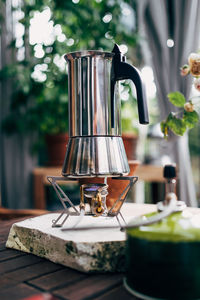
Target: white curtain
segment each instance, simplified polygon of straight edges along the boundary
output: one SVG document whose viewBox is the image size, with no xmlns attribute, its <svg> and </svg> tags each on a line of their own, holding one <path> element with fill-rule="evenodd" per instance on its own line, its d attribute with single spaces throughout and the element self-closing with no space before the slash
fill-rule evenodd
<svg viewBox="0 0 200 300">
<path fill-rule="evenodd" d="M 9 137 L 4 134 L 1 127 L 0 134 L 0 165 L 1 183 L 0 187 L 1 197 L 0 206 L 2 205 L 9 208 L 28 208 L 33 207 L 32 194 L 32 171 L 37 162 L 37 158 L 32 155 L 30 151 L 33 140 L 32 136 L 25 136 L 17 134 Z M 8 46 L 13 37 L 13 15 L 11 5 L 11 0 L 7 0 L 4 4 L 2 1 L 1 12 L 4 18 L 4 22 L 2 22 L 0 40 L 0 68 L 4 67 L 8 64 L 12 64 L 15 59 L 15 55 Z M 7 80 L 0 83 L 0 123 L 5 116 L 9 113 L 11 97 L 12 85 L 13 84 L 11 80 Z"/>
<path fill-rule="evenodd" d="M 146 62 L 151 64 L 153 69 L 157 90 L 157 95 L 159 103 L 160 115 L 161 120 L 165 119 L 170 111 L 176 111 L 176 108 L 167 100 L 167 93 L 174 91 L 180 91 L 187 97 L 189 96 L 191 87 L 191 80 L 187 77 L 180 77 L 180 68 L 183 64 L 187 63 L 187 59 L 190 53 L 198 50 L 200 39 L 200 0 L 138 0 L 138 25 L 142 39 L 141 45 Z M 167 154 L 171 157 L 172 161 L 176 162 L 179 168 L 180 198 L 190 206 L 197 206 L 197 203 L 190 161 L 190 156 L 188 146 L 188 137 L 186 133 L 184 137 L 172 136 L 166 143 Z M 168 47 L 166 42 L 170 39 L 174 42 L 174 47 Z"/>
</svg>

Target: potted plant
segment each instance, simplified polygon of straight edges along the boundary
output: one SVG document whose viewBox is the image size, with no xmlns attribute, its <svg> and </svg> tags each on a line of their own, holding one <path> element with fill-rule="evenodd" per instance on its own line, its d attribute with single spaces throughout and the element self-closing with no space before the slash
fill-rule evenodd
<svg viewBox="0 0 200 300">
<path fill-rule="evenodd" d="M 63 164 L 65 154 L 66 150 L 66 146 L 68 142 L 68 106 L 67 83 L 67 77 L 64 71 L 59 70 L 58 74 L 47 73 L 47 80 L 45 86 L 42 90 L 40 95 L 37 100 L 37 103 L 30 113 L 31 117 L 33 114 L 38 121 L 38 123 L 34 126 L 39 133 L 40 138 L 39 142 L 42 144 L 45 144 L 48 159 L 47 164 L 53 166 L 59 166 Z"/>
<path fill-rule="evenodd" d="M 43 159 L 43 162 L 52 165 L 62 165 L 65 148 L 67 142 L 68 122 L 68 101 L 66 83 L 66 74 L 60 72 L 59 76 L 49 70 L 42 73 L 47 77 L 45 81 L 38 81 L 31 77 L 34 72 L 34 68 L 29 65 L 27 66 L 21 63 L 12 66 L 12 73 L 9 67 L 1 71 L 0 78 L 2 81 L 9 77 L 11 80 L 14 76 L 18 84 L 12 89 L 10 112 L 4 119 L 2 125 L 3 130 L 9 135 L 17 133 L 21 135 L 32 134 L 36 133 L 37 136 L 33 146 L 33 151 L 39 151 L 44 148 L 44 145 L 48 145 L 47 149 L 48 159 Z M 60 149 L 59 144 L 64 144 Z"/>
</svg>

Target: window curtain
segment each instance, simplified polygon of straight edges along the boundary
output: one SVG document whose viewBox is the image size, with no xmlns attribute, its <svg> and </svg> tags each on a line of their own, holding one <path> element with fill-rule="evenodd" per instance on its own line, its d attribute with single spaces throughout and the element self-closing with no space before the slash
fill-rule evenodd
<svg viewBox="0 0 200 300">
<path fill-rule="evenodd" d="M 0 206 L 11 208 L 28 208 L 33 207 L 32 194 L 32 171 L 37 162 L 37 158 L 32 155 L 30 150 L 34 139 L 32 136 L 25 136 L 17 134 L 10 136 L 5 135 L 1 126 L 0 129 L 0 152 L 1 186 L 0 185 L 1 193 L 1 201 Z M 15 53 L 8 47 L 13 38 L 14 26 L 14 19 L 10 0 L 1 3 L 1 13 L 3 17 L 1 24 L 0 47 L 0 66 L 1 70 L 5 65 L 14 63 L 15 59 Z M 5 80 L 0 83 L 0 124 L 5 116 L 9 113 L 10 107 L 12 86 L 14 83 L 10 80 Z"/>
<path fill-rule="evenodd" d="M 187 62 L 187 58 L 191 52 L 196 52 L 200 43 L 200 36 L 199 32 L 200 26 L 200 1 L 196 0 L 141 0 L 137 1 L 138 9 L 138 25 L 142 39 L 141 46 L 146 62 L 151 64 L 153 69 L 157 90 L 157 97 L 159 102 L 160 116 L 160 120 L 165 119 L 170 111 L 176 111 L 176 108 L 167 100 L 167 93 L 175 91 L 181 91 L 187 99 L 191 90 L 191 79 L 189 77 L 180 77 L 180 67 Z M 188 136 L 186 133 L 183 137 L 171 136 L 166 143 L 167 154 L 170 155 L 172 161 L 177 163 L 179 171 L 180 199 L 184 201 L 190 206 L 197 206 L 196 194 L 192 174 L 188 144 Z M 170 38 L 174 43 L 174 47 L 168 47 L 167 42 Z"/>
</svg>

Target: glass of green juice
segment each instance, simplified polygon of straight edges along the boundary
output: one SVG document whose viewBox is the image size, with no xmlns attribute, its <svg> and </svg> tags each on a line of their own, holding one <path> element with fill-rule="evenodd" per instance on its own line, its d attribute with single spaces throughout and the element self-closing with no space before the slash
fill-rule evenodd
<svg viewBox="0 0 200 300">
<path fill-rule="evenodd" d="M 193 214 L 187 209 L 181 212 L 176 212 L 157 223 L 146 226 L 141 226 L 137 228 L 128 228 L 126 231 L 127 238 L 126 245 L 126 273 L 124 281 L 125 288 L 134 295 L 142 299 L 195 300 L 200 299 L 200 214 Z M 150 214 L 145 216 L 147 217 L 154 215 Z"/>
</svg>

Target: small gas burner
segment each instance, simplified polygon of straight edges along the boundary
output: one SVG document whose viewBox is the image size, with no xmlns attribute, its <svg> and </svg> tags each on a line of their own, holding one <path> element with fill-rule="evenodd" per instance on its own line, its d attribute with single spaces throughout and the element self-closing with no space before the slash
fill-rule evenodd
<svg viewBox="0 0 200 300">
<path fill-rule="evenodd" d="M 69 216 L 80 216 L 77 223 L 78 224 L 80 220 L 84 215 L 88 215 L 98 217 L 100 216 L 105 217 L 116 217 L 120 227 L 122 226 L 120 222 L 119 217 L 120 216 L 123 222 L 126 223 L 120 211 L 121 207 L 125 201 L 128 193 L 133 184 L 135 184 L 139 177 L 130 176 L 116 177 L 112 177 L 112 179 L 121 180 L 127 180 L 128 182 L 126 187 L 116 200 L 110 209 L 108 211 L 106 204 L 106 196 L 108 195 L 108 191 L 107 178 L 103 179 L 105 183 L 83 184 L 80 187 L 80 203 L 79 207 L 74 206 L 74 205 L 70 199 L 58 184 L 57 181 L 61 181 L 78 180 L 67 177 L 62 177 L 48 176 L 47 178 L 53 187 L 56 193 L 64 208 L 64 209 L 58 217 L 57 219 L 52 221 L 52 227 L 62 227 Z M 89 211 L 87 208 L 89 204 Z M 68 208 L 66 204 L 68 204 Z"/>
<path fill-rule="evenodd" d="M 96 183 L 94 184 L 85 184 L 81 185 L 80 190 L 81 195 L 80 208 L 83 208 L 85 211 L 85 203 L 84 199 L 85 197 L 90 206 L 90 213 L 93 215 L 98 216 L 107 214 L 106 199 L 107 194 L 108 195 L 108 184 Z"/>
</svg>

